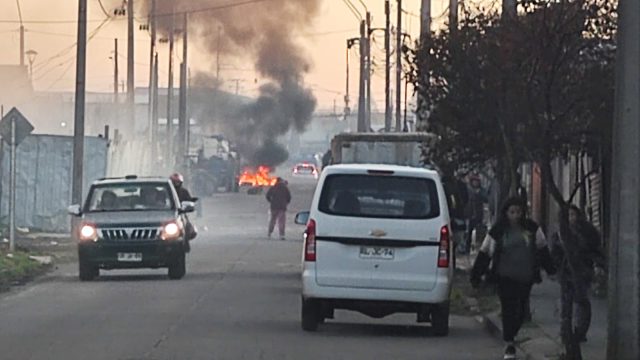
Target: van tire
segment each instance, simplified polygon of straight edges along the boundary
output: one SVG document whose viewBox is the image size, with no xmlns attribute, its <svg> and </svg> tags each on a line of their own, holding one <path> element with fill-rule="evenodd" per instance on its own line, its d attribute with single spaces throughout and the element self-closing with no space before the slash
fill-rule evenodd
<svg viewBox="0 0 640 360">
<path fill-rule="evenodd" d="M 320 307 L 318 301 L 313 299 L 302 299 L 301 322 L 302 329 L 305 331 L 312 332 L 316 331 L 320 322 Z"/>
<path fill-rule="evenodd" d="M 436 336 L 441 337 L 447 336 L 449 333 L 449 322 L 450 304 L 447 300 L 447 302 L 435 305 L 433 307 L 431 311 L 431 322 L 433 334 Z"/>
</svg>

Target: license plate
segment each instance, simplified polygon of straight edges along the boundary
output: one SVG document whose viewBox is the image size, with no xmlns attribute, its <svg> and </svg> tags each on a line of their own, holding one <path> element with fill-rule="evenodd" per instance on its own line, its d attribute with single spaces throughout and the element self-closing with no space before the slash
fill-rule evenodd
<svg viewBox="0 0 640 360">
<path fill-rule="evenodd" d="M 359 256 L 364 259 L 379 259 L 390 260 L 394 259 L 394 248 L 378 247 L 361 246 Z"/>
<path fill-rule="evenodd" d="M 141 262 L 142 260 L 142 254 L 140 253 L 118 253 L 118 261 L 123 262 Z"/>
</svg>

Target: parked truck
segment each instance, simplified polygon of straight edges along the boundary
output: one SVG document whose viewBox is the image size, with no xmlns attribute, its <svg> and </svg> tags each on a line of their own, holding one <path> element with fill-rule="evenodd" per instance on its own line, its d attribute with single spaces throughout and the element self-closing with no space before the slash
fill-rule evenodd
<svg viewBox="0 0 640 360">
<path fill-rule="evenodd" d="M 343 133 L 335 136 L 332 141 L 330 153 L 327 159 L 331 164 L 350 163 L 365 163 L 402 165 L 416 167 L 430 167 L 430 164 L 424 164 L 424 154 L 437 143 L 437 136 L 430 133 Z"/>
<path fill-rule="evenodd" d="M 193 171 L 194 185 L 198 186 L 197 192 L 206 197 L 223 189 L 228 192 L 238 191 L 237 181 L 240 173 L 240 168 L 238 154 L 234 150 L 232 144 L 223 135 L 211 135 L 202 137 L 202 144 L 198 150 L 196 163 Z"/>
</svg>

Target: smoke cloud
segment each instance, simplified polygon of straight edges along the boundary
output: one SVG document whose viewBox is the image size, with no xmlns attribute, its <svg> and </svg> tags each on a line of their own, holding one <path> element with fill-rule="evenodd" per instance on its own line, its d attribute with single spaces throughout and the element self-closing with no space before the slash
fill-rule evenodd
<svg viewBox="0 0 640 360">
<path fill-rule="evenodd" d="M 304 132 L 316 107 L 316 100 L 310 89 L 304 86 L 304 76 L 310 70 L 311 64 L 302 47 L 294 41 L 294 36 L 308 27 L 318 12 L 321 0 L 269 0 L 242 5 L 246 0 L 221 1 L 201 0 L 158 0 L 156 4 L 157 23 L 161 33 L 168 34 L 173 29 L 179 29 L 184 25 L 182 16 L 166 16 L 176 12 L 192 12 L 189 16 L 190 38 L 214 58 L 217 52 L 236 57 L 254 60 L 256 71 L 263 77 L 269 79 L 270 83 L 260 88 L 260 95 L 256 101 L 243 107 L 238 114 L 221 125 L 226 135 L 235 141 L 242 156 L 253 165 L 277 166 L 288 159 L 287 151 L 278 142 L 278 138 L 290 131 Z M 207 74 L 197 74 L 197 85 L 217 86 L 214 76 Z M 150 0 L 145 0 L 142 5 L 143 14 L 149 11 Z M 217 10 L 195 11 L 219 6 L 226 6 Z M 211 74 L 215 64 L 211 63 Z"/>
</svg>

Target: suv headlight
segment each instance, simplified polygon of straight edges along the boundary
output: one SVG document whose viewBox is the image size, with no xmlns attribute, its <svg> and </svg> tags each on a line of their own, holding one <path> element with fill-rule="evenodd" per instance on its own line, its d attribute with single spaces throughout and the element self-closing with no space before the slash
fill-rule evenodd
<svg viewBox="0 0 640 360">
<path fill-rule="evenodd" d="M 98 237 L 98 233 L 96 227 L 92 224 L 85 223 L 80 226 L 79 235 L 80 242 L 81 241 L 97 241 Z"/>
<path fill-rule="evenodd" d="M 180 223 L 173 221 L 167 223 L 163 226 L 161 236 L 162 240 L 177 240 L 182 234 L 182 227 Z"/>
</svg>

